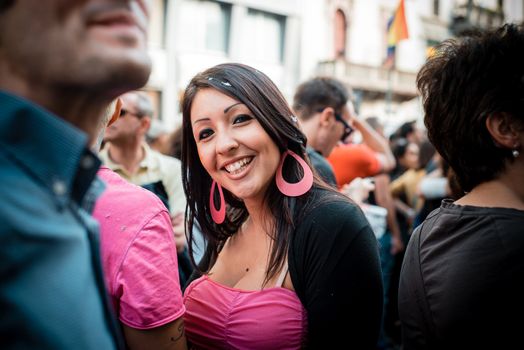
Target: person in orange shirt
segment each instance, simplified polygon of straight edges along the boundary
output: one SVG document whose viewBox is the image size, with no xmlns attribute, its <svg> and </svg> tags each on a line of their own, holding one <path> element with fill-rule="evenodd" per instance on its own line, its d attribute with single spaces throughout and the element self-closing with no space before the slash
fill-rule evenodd
<svg viewBox="0 0 524 350">
<path fill-rule="evenodd" d="M 371 127 L 365 120 L 358 117 L 354 110 L 352 103 L 348 103 L 351 119 L 350 117 L 349 124 L 362 135 L 362 143 L 356 144 L 347 139 L 345 143 L 341 143 L 334 148 L 327 159 L 332 166 L 334 171 L 338 187 L 340 188 L 358 177 L 368 177 L 387 172 L 393 169 L 395 165 L 395 160 L 387 140 Z"/>
</svg>

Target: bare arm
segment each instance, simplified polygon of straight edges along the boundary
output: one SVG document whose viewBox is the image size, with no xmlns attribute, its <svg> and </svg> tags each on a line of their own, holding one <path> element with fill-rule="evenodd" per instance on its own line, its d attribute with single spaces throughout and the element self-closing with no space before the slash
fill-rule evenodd
<svg viewBox="0 0 524 350">
<path fill-rule="evenodd" d="M 407 219 L 410 224 L 412 223 L 416 215 L 416 211 L 408 205 L 399 199 L 398 198 L 394 198 L 394 204 L 396 209 Z"/>
<path fill-rule="evenodd" d="M 381 172 L 388 172 L 392 170 L 395 166 L 396 162 L 394 157 L 391 151 L 388 141 L 371 127 L 366 121 L 360 118 L 353 112 L 352 115 L 352 121 L 353 127 L 361 133 L 363 143 L 365 144 L 374 151 L 379 154 L 378 155 L 381 166 Z"/>
<path fill-rule="evenodd" d="M 184 350 L 188 349 L 186 340 L 183 319 L 179 318 L 172 322 L 159 327 L 145 330 L 136 329 L 122 324 L 127 347 L 132 350 L 138 350 L 142 349 L 147 350 L 159 349 L 174 350 Z"/>
<path fill-rule="evenodd" d="M 173 231 L 177 252 L 179 253 L 183 252 L 187 246 L 187 241 L 185 235 L 185 229 L 184 212 L 178 212 L 173 216 L 172 214 L 171 218 Z"/>
<path fill-rule="evenodd" d="M 404 250 L 404 245 L 402 240 L 399 226 L 396 217 L 396 210 L 394 202 L 389 189 L 390 180 L 388 175 L 384 174 L 374 176 L 375 184 L 375 199 L 378 205 L 387 209 L 387 224 L 392 236 L 391 249 L 391 253 L 394 255 Z"/>
</svg>

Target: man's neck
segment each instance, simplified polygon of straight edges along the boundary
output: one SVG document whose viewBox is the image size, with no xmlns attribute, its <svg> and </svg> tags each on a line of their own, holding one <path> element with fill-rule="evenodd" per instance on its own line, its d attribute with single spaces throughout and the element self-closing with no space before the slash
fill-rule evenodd
<svg viewBox="0 0 524 350">
<path fill-rule="evenodd" d="M 103 88 L 90 90 L 82 87 L 58 87 L 51 84 L 44 84 L 37 81 L 26 81 L 8 70 L 5 65 L 0 64 L 0 89 L 12 94 L 22 97 L 40 106 L 83 131 L 88 135 L 88 141 L 90 145 L 95 142 L 98 130 L 106 108 L 116 96 L 120 93 L 116 91 L 112 93 L 103 94 Z"/>
<path fill-rule="evenodd" d="M 324 149 L 318 148 L 320 146 L 317 141 L 318 125 L 315 121 L 316 120 L 309 120 L 302 123 L 302 129 L 307 138 L 307 146 L 308 146 L 316 151 L 321 154 L 323 154 Z"/>
<path fill-rule="evenodd" d="M 138 171 L 141 162 L 145 156 L 145 150 L 143 146 L 141 141 L 135 140 L 133 142 L 124 144 L 116 143 L 108 143 L 108 155 L 111 160 L 115 163 L 121 165 L 126 172 L 130 175 L 134 174 Z"/>
</svg>

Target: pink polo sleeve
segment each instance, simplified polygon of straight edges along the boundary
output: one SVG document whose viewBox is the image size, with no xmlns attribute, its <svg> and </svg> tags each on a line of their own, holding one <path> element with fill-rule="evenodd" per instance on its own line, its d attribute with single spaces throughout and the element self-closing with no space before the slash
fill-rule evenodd
<svg viewBox="0 0 524 350">
<path fill-rule="evenodd" d="M 120 321 L 130 327 L 138 329 L 148 329 L 158 327 L 180 318 L 185 312 L 179 280 L 178 267 L 176 248 L 168 211 L 162 211 L 145 224 L 129 247 L 118 274 L 115 283 L 116 290 L 120 297 L 120 301 L 118 313 Z"/>
</svg>

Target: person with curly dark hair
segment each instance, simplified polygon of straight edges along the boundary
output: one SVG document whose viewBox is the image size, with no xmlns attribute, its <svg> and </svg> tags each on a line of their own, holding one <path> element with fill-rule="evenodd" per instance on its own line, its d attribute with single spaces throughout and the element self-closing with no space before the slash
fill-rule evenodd
<svg viewBox="0 0 524 350">
<path fill-rule="evenodd" d="M 402 268 L 399 295 L 399 311 L 402 324 L 404 349 L 508 349 L 521 346 L 522 317 L 524 310 L 524 211 L 524 32 L 523 26 L 508 24 L 495 30 L 444 42 L 418 74 L 417 83 L 424 101 L 425 121 L 429 138 L 439 153 L 451 167 L 464 193 L 457 201 L 445 200 L 414 232 L 410 240 Z"/>
</svg>

